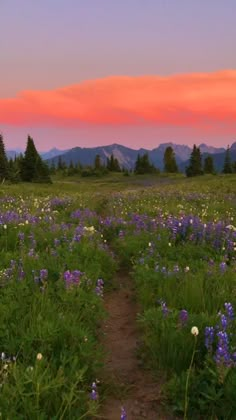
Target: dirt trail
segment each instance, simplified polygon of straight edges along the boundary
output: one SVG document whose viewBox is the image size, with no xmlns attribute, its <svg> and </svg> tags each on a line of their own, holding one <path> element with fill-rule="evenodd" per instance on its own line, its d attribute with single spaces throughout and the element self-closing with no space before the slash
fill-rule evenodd
<svg viewBox="0 0 236 420">
<path fill-rule="evenodd" d="M 135 294 L 132 284 L 132 279 L 126 274 L 120 272 L 116 274 L 115 283 L 116 290 L 105 294 L 105 306 L 109 316 L 104 325 L 103 330 L 104 334 L 103 343 L 107 356 L 103 378 L 103 382 L 113 385 L 101 410 L 100 418 L 104 420 L 120 420 L 121 407 L 124 406 L 127 413 L 127 420 L 140 420 L 145 418 L 149 420 L 155 420 L 160 419 L 167 420 L 172 418 L 165 415 L 161 405 L 161 382 L 158 384 L 152 379 L 151 374 L 141 368 L 137 355 L 137 346 L 139 335 L 137 328 L 136 319 L 138 310 L 134 298 Z"/>
</svg>

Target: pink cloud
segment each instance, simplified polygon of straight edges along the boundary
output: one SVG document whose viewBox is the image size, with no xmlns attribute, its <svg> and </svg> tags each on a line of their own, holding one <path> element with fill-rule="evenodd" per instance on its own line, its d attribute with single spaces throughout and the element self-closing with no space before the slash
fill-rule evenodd
<svg viewBox="0 0 236 420">
<path fill-rule="evenodd" d="M 14 98 L 0 99 L 0 123 L 12 126 L 61 126 L 66 127 L 97 126 L 145 126 L 152 125 L 159 126 L 204 128 L 206 131 L 214 129 L 214 124 L 224 126 L 226 131 L 231 127 L 236 127 L 236 70 L 211 73 L 198 73 L 177 75 L 164 77 L 156 76 L 129 77 L 121 76 L 86 81 L 78 84 L 49 91 L 22 91 Z"/>
</svg>

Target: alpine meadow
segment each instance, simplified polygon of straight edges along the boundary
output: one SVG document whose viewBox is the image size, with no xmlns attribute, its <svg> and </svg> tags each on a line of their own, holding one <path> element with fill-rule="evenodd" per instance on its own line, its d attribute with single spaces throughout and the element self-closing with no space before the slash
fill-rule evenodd
<svg viewBox="0 0 236 420">
<path fill-rule="evenodd" d="M 0 105 L 0 420 L 236 420 L 236 57 L 235 53 L 236 25 L 236 0 L 206 0 L 119 0 L 40 0 L 1 0 L 0 5 L 1 26 Z"/>
</svg>

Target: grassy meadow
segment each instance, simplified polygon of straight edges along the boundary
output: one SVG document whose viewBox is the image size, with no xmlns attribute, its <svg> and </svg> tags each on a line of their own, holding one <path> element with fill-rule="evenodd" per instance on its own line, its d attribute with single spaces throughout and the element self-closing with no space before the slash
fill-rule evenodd
<svg viewBox="0 0 236 420">
<path fill-rule="evenodd" d="M 236 323 L 234 314 L 236 307 L 236 175 L 228 175 L 187 178 L 183 176 L 125 176 L 119 174 L 98 178 L 55 178 L 52 185 L 19 184 L 1 186 L 0 197 L 0 410 L 2 419 L 89 419 L 98 416 L 103 393 L 103 384 L 98 382 L 103 363 L 103 350 L 99 338 L 101 323 L 106 316 L 103 303 L 104 296 L 112 287 L 112 279 L 118 267 L 128 270 L 132 276 L 140 309 L 137 319 L 140 329 L 140 341 L 139 356 L 143 361 L 144 368 L 150 369 L 156 377 L 163 374 L 165 385 L 163 400 L 179 418 L 206 419 L 236 419 Z"/>
</svg>

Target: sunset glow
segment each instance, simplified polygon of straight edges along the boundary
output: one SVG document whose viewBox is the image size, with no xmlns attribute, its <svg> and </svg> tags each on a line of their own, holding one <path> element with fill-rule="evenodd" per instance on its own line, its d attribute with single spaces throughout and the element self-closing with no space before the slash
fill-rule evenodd
<svg viewBox="0 0 236 420">
<path fill-rule="evenodd" d="M 79 127 L 85 123 L 91 125 L 110 125 L 114 126 L 127 125 L 147 125 L 151 124 L 158 125 L 183 126 L 207 128 L 213 122 L 221 122 L 227 130 L 227 125 L 236 127 L 236 71 L 224 71 L 213 73 L 188 74 L 166 77 L 154 76 L 132 77 L 112 77 L 88 81 L 74 85 L 49 91 L 22 91 L 14 98 L 0 99 L 0 123 L 11 125 L 35 125 L 40 126 L 57 125 L 66 127 L 75 126 Z"/>
<path fill-rule="evenodd" d="M 87 0 L 49 1 L 33 2 L 29 0 L 0 2 L 0 13 L 2 17 L 1 31 L 5 41 L 2 46 L 1 54 L 0 103 L 0 128 L 8 148 L 24 147 L 28 133 L 33 136 L 38 147 L 42 149 L 55 146 L 59 148 L 97 146 L 116 142 L 132 147 L 154 147 L 162 142 L 173 142 L 190 145 L 203 142 L 224 147 L 236 140 L 236 59 L 234 55 L 236 31 L 235 21 L 236 5 L 235 0 L 207 2 L 200 0 L 196 2 L 184 0 L 180 3 L 168 0 L 162 1 L 152 0 L 145 2 L 134 0 L 114 2 L 107 0 Z"/>
</svg>

